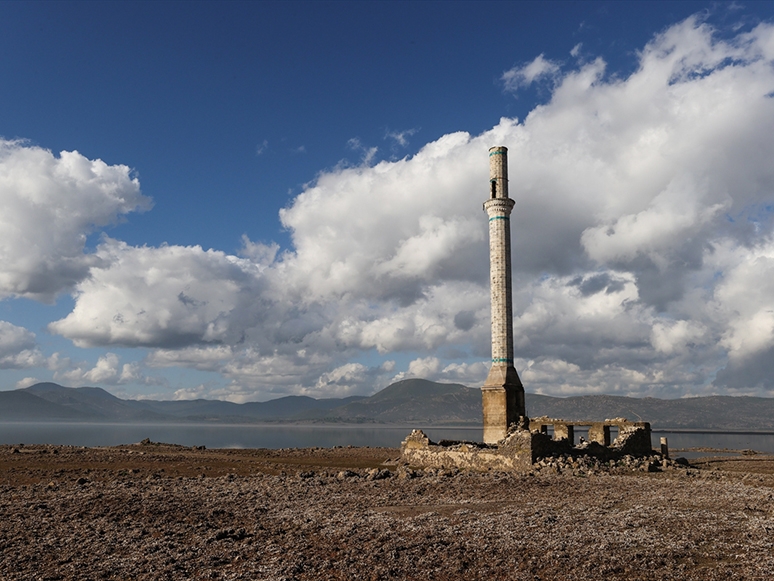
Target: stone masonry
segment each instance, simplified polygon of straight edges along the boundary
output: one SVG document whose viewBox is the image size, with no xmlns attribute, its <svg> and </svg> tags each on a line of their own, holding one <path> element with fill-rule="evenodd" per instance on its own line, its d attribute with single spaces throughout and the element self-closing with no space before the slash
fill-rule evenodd
<svg viewBox="0 0 774 581">
<path fill-rule="evenodd" d="M 469 442 L 443 440 L 437 443 L 432 442 L 421 430 L 415 430 L 401 443 L 402 461 L 413 467 L 454 468 L 482 471 L 494 470 L 523 472 L 531 470 L 536 462 L 542 459 L 564 455 L 572 457 L 595 457 L 603 461 L 618 460 L 628 455 L 637 456 L 650 456 L 653 452 L 651 444 L 651 428 L 649 422 L 631 422 L 622 417 L 601 422 L 560 420 L 543 417 L 529 420 L 522 417 L 518 422 L 510 426 L 506 436 L 496 444 L 484 444 Z M 574 441 L 574 427 L 589 427 L 589 440 L 576 445 Z M 618 435 L 614 442 L 610 442 L 610 427 L 617 429 Z M 548 427 L 553 427 L 553 438 L 548 433 Z"/>
<path fill-rule="evenodd" d="M 483 439 L 485 443 L 494 443 L 504 439 L 510 425 L 516 423 L 521 416 L 525 416 L 524 390 L 513 363 L 513 326 L 511 268 L 510 216 L 515 203 L 508 194 L 507 147 L 500 146 L 489 149 L 490 171 L 490 198 L 483 204 L 489 218 L 492 363 L 489 374 L 482 388 L 483 419 L 484 427 Z"/>
</svg>

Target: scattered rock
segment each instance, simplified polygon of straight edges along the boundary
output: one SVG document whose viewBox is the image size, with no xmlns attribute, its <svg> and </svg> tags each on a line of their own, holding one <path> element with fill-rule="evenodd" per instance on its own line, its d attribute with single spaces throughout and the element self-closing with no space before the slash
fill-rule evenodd
<svg viewBox="0 0 774 581">
<path fill-rule="evenodd" d="M 349 470 L 342 470 L 344 471 L 339 471 L 336 476 L 337 480 L 342 481 L 347 479 L 354 478 L 358 476 L 357 473 L 353 472 Z"/>
<path fill-rule="evenodd" d="M 415 478 L 419 475 L 416 471 L 406 466 L 399 466 L 396 471 L 397 477 L 403 480 Z"/>
<path fill-rule="evenodd" d="M 399 464 L 392 473 L 381 464 L 393 451 L 352 448 L 301 450 L 197 450 L 158 446 L 130 455 L 128 447 L 109 449 L 59 448 L 59 455 L 38 456 L 36 447 L 28 446 L 21 455 L 12 455 L 13 447 L 0 447 L 7 468 L 0 473 L 0 556 L 0 579 L 237 579 L 502 579 L 506 580 L 565 579 L 707 580 L 772 578 L 774 563 L 771 540 L 774 529 L 772 461 L 760 456 L 737 457 L 734 462 L 712 459 L 714 471 L 688 466 L 678 458 L 664 465 L 660 456 L 603 462 L 582 456 L 558 456 L 538 461 L 531 475 L 498 472 L 478 473 L 445 469 L 419 470 Z M 768 467 L 760 473 L 734 472 L 740 464 Z M 647 474 L 653 465 L 661 471 Z"/>
<path fill-rule="evenodd" d="M 366 479 L 371 481 L 376 480 L 380 480 L 388 478 L 392 475 L 390 471 L 385 469 L 380 469 L 374 468 L 368 470 L 367 473 Z"/>
</svg>

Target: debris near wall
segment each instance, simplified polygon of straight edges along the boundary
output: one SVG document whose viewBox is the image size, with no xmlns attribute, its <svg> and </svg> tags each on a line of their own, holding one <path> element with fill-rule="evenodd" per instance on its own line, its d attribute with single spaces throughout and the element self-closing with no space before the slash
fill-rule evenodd
<svg viewBox="0 0 774 581">
<path fill-rule="evenodd" d="M 604 460 L 594 456 L 566 454 L 542 458 L 535 463 L 532 468 L 533 472 L 537 474 L 564 474 L 583 477 L 604 473 L 613 474 L 625 474 L 633 472 L 656 472 L 676 470 L 688 470 L 689 464 L 683 457 L 672 460 L 665 459 L 659 454 L 655 453 L 649 456 L 641 456 L 625 455 L 616 459 Z"/>
</svg>

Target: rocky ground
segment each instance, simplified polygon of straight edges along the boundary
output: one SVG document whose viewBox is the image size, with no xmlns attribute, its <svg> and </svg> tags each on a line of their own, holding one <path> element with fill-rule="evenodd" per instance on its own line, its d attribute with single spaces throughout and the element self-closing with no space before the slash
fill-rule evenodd
<svg viewBox="0 0 774 581">
<path fill-rule="evenodd" d="M 688 467 L 673 464 L 662 470 L 656 459 L 605 464 L 556 458 L 525 475 L 414 471 L 395 465 L 399 451 L 385 448 L 347 448 L 291 450 L 205 450 L 147 443 L 109 448 L 34 446 L 0 446 L 0 578 L 7 580 L 102 579 L 248 579 L 252 580 L 363 579 L 511 579 L 515 580 L 594 579 L 658 580 L 774 579 L 774 457 L 747 456 L 695 461 Z"/>
</svg>

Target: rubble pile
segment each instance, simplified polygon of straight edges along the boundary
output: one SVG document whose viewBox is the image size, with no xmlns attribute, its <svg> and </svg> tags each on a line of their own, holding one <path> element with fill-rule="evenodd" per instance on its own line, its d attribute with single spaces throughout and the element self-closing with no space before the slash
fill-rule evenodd
<svg viewBox="0 0 774 581">
<path fill-rule="evenodd" d="M 625 455 L 621 458 L 606 460 L 593 456 L 565 454 L 553 457 L 541 458 L 532 467 L 537 472 L 570 473 L 576 476 L 590 475 L 602 472 L 617 474 L 635 471 L 644 472 L 659 472 L 665 470 L 687 470 L 689 465 L 685 458 L 665 459 L 659 454 L 644 456 Z"/>
</svg>

